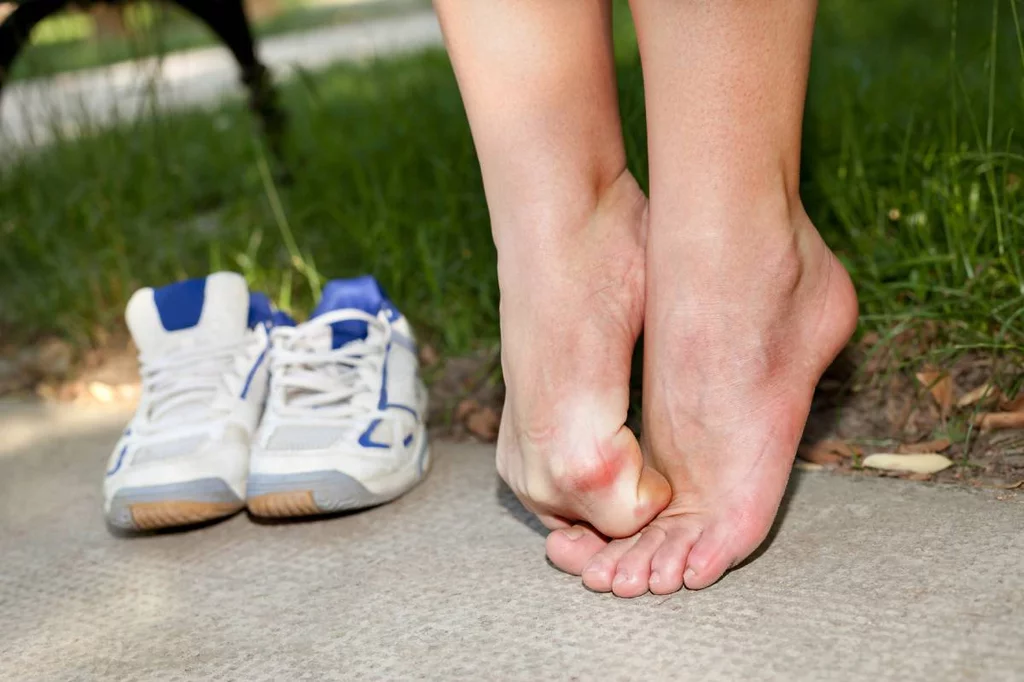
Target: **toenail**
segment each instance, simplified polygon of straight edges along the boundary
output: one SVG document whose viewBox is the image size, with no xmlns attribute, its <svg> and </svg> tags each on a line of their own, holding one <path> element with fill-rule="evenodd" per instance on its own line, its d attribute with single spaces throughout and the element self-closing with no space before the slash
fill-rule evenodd
<svg viewBox="0 0 1024 682">
<path fill-rule="evenodd" d="M 654 586 L 660 584 L 661 578 L 658 572 L 655 571 L 651 573 L 649 580 L 649 585 Z"/>
<path fill-rule="evenodd" d="M 577 527 L 574 527 L 560 531 L 568 539 L 573 541 L 578 540 L 584 535 L 583 529 Z"/>
<path fill-rule="evenodd" d="M 692 580 L 696 578 L 697 574 L 695 570 L 691 568 L 687 568 L 685 572 L 683 577 L 684 579 L 684 583 Z"/>
<path fill-rule="evenodd" d="M 620 572 L 616 574 L 616 575 L 613 581 L 613 585 L 621 585 L 631 581 L 631 577 L 628 573 Z"/>
<path fill-rule="evenodd" d="M 599 559 L 594 559 L 589 562 L 584 568 L 583 573 L 594 573 L 596 572 L 603 573 L 605 569 L 606 565 L 604 561 Z"/>
</svg>

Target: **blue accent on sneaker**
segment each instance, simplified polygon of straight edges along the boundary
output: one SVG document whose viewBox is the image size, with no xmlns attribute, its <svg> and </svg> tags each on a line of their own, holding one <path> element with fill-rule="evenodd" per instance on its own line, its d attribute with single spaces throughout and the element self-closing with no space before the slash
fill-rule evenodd
<svg viewBox="0 0 1024 682">
<path fill-rule="evenodd" d="M 248 374 L 241 393 L 240 395 L 241 399 L 246 399 L 248 391 L 251 385 L 253 379 L 258 369 L 264 361 L 269 349 L 269 346 L 262 351 L 254 363 Z"/>
<path fill-rule="evenodd" d="M 267 323 L 272 321 L 274 312 L 268 295 L 258 292 L 251 292 L 250 297 L 247 327 L 252 330 L 258 325 Z"/>
<path fill-rule="evenodd" d="M 375 278 L 369 275 L 349 279 L 338 279 L 329 281 L 324 288 L 320 302 L 312 313 L 312 318 L 337 309 L 356 309 L 375 315 L 383 311 L 390 322 L 400 318 L 401 314 L 387 297 L 382 288 Z M 346 321 L 332 324 L 332 348 L 336 349 L 354 340 L 363 339 L 367 336 L 368 331 L 366 322 Z M 414 408 L 404 405 L 388 403 L 387 380 L 388 367 L 385 361 L 382 374 L 382 382 L 378 404 L 379 409 L 395 408 L 407 411 L 418 419 L 418 413 Z M 391 341 L 403 346 L 414 352 L 416 347 L 411 338 L 398 334 L 394 334 Z M 389 447 L 376 445 L 366 445 L 366 447 Z M 385 352 L 389 354 L 391 349 L 389 345 Z M 366 432 L 370 433 L 375 425 Z"/>
<path fill-rule="evenodd" d="M 271 324 L 275 327 L 296 327 L 296 321 L 288 314 L 282 311 L 274 310 L 272 316 Z"/>
<path fill-rule="evenodd" d="M 412 443 L 414 438 L 413 434 L 410 434 L 404 438 L 403 441 L 403 445 L 407 447 Z"/>
<path fill-rule="evenodd" d="M 111 476 L 115 474 L 121 467 L 126 453 L 128 448 L 128 444 L 125 444 L 120 451 L 117 459 L 114 466 L 106 472 L 106 476 Z"/>
<path fill-rule="evenodd" d="M 394 309 L 377 280 L 368 274 L 357 278 L 331 280 L 324 287 L 320 301 L 312 313 L 311 318 L 339 309 L 358 309 L 375 316 L 383 309 L 390 311 Z M 366 322 L 357 321 L 345 321 L 332 324 L 332 347 L 336 349 L 351 341 L 366 338 L 368 331 Z"/>
<path fill-rule="evenodd" d="M 270 327 L 282 326 L 291 327 L 297 326 L 295 320 L 286 313 L 278 310 L 273 306 L 268 296 L 260 292 L 251 292 L 250 297 L 249 313 L 247 325 L 251 330 L 260 324 L 266 324 Z"/>
<path fill-rule="evenodd" d="M 391 301 L 385 298 L 381 307 L 384 312 L 386 317 L 389 322 L 395 322 L 402 314 L 396 309 Z"/>
<path fill-rule="evenodd" d="M 390 355 L 390 343 L 385 350 L 385 360 L 382 366 L 381 387 L 379 396 L 378 409 L 382 411 L 388 407 L 387 380 L 388 374 L 388 364 L 387 360 Z"/>
<path fill-rule="evenodd" d="M 372 434 L 376 427 L 382 420 L 379 418 L 372 420 L 368 427 L 360 437 L 358 441 L 362 447 L 371 448 L 390 448 L 390 444 L 376 442 L 371 439 Z"/>
<path fill-rule="evenodd" d="M 411 414 L 415 418 L 419 419 L 418 412 L 414 408 L 400 404 L 390 403 L 385 407 L 405 411 Z"/>
<path fill-rule="evenodd" d="M 382 370 L 382 382 L 378 405 L 378 409 L 382 411 L 391 408 L 403 410 L 412 414 L 415 418 L 419 418 L 418 412 L 414 408 L 402 404 L 390 403 L 388 398 L 387 387 L 388 365 L 385 360 Z M 386 358 L 390 353 L 390 343 L 386 350 Z"/>
<path fill-rule="evenodd" d="M 158 288 L 153 291 L 154 301 L 162 324 L 165 330 L 171 332 L 186 329 L 193 327 L 199 322 L 204 304 L 206 279 L 198 278 L 175 283 Z"/>
</svg>

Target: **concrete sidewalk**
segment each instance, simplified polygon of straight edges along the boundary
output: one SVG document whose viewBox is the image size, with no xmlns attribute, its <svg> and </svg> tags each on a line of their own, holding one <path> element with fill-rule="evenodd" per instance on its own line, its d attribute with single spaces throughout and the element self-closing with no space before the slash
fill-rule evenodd
<svg viewBox="0 0 1024 682">
<path fill-rule="evenodd" d="M 435 444 L 435 469 L 424 484 L 392 505 L 359 514 L 312 522 L 258 525 L 244 515 L 196 531 L 137 538 L 113 537 L 102 524 L 100 483 L 107 456 L 127 415 L 0 404 L 0 678 L 15 680 L 97 679 L 128 680 L 676 679 L 725 680 L 1020 680 L 1024 672 L 1024 508 L 1019 499 L 884 480 L 798 474 L 778 534 L 762 556 L 706 591 L 625 601 L 585 591 L 576 579 L 551 569 L 543 560 L 543 538 L 513 498 L 498 485 L 490 446 Z"/>
<path fill-rule="evenodd" d="M 169 110 L 214 104 L 226 97 L 242 94 L 237 65 L 226 48 L 220 46 L 172 53 L 161 61 L 153 58 L 101 68 L 58 75 L 52 78 L 15 83 L 5 89 L 0 104 L 0 153 L 44 144 L 52 140 L 55 132 L 73 138 L 85 124 L 91 129 L 104 127 L 118 121 L 131 121 L 154 110 Z M 277 76 L 284 76 L 298 68 L 317 69 L 338 61 L 352 61 L 411 51 L 441 44 L 441 32 L 435 15 L 429 11 L 271 37 L 258 42 L 258 54 Z"/>
</svg>

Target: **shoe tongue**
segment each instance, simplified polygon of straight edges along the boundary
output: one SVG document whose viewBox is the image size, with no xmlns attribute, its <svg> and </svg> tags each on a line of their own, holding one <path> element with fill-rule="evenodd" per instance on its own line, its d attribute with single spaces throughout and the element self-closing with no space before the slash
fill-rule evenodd
<svg viewBox="0 0 1024 682">
<path fill-rule="evenodd" d="M 155 356 L 212 343 L 220 344 L 241 339 L 245 334 L 249 317 L 250 297 L 245 279 L 237 273 L 221 272 L 202 278 L 183 281 L 155 289 L 145 287 L 134 293 L 128 304 L 125 317 L 133 338 L 141 353 Z"/>
<path fill-rule="evenodd" d="M 381 287 L 374 277 L 368 275 L 350 279 L 338 279 L 330 281 L 324 287 L 320 301 L 311 315 L 312 319 L 333 311 L 343 309 L 357 309 L 376 316 L 385 305 L 387 299 Z M 331 323 L 332 336 L 331 347 L 337 349 L 353 340 L 366 339 L 368 332 L 368 323 L 361 321 L 351 320 Z"/>
</svg>

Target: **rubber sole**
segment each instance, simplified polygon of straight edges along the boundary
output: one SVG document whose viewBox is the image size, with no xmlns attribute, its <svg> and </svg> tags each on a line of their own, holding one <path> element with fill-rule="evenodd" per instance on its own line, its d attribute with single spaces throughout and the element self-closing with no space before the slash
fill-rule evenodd
<svg viewBox="0 0 1024 682">
<path fill-rule="evenodd" d="M 244 505 L 231 503 L 210 503 L 187 501 L 170 501 L 164 502 L 142 503 L 128 506 L 136 530 L 150 530 L 191 525 L 231 515 L 241 510 Z"/>
<path fill-rule="evenodd" d="M 248 499 L 247 504 L 249 511 L 257 516 L 275 518 L 316 515 L 324 512 L 315 501 L 312 491 L 308 490 L 265 494 Z"/>
<path fill-rule="evenodd" d="M 274 518 L 299 517 L 357 510 L 390 502 L 415 487 L 425 476 L 430 464 L 429 449 L 425 443 L 416 462 L 416 474 L 412 481 L 398 489 L 377 493 L 372 492 L 356 479 L 337 470 L 328 470 L 290 474 L 250 474 L 247 492 L 247 505 L 250 512 L 256 516 Z"/>
<path fill-rule="evenodd" d="M 236 496 L 227 483 L 217 477 L 172 484 L 122 489 L 116 493 L 111 501 L 107 519 L 111 525 L 122 530 L 145 531 L 191 525 L 229 516 L 244 508 L 244 502 Z"/>
<path fill-rule="evenodd" d="M 250 476 L 247 497 L 247 506 L 254 515 L 276 518 L 314 515 L 359 509 L 377 505 L 392 499 L 398 495 L 377 495 L 371 492 L 355 479 L 340 472 L 331 470 L 297 474 L 269 475 L 254 474 Z"/>
</svg>

